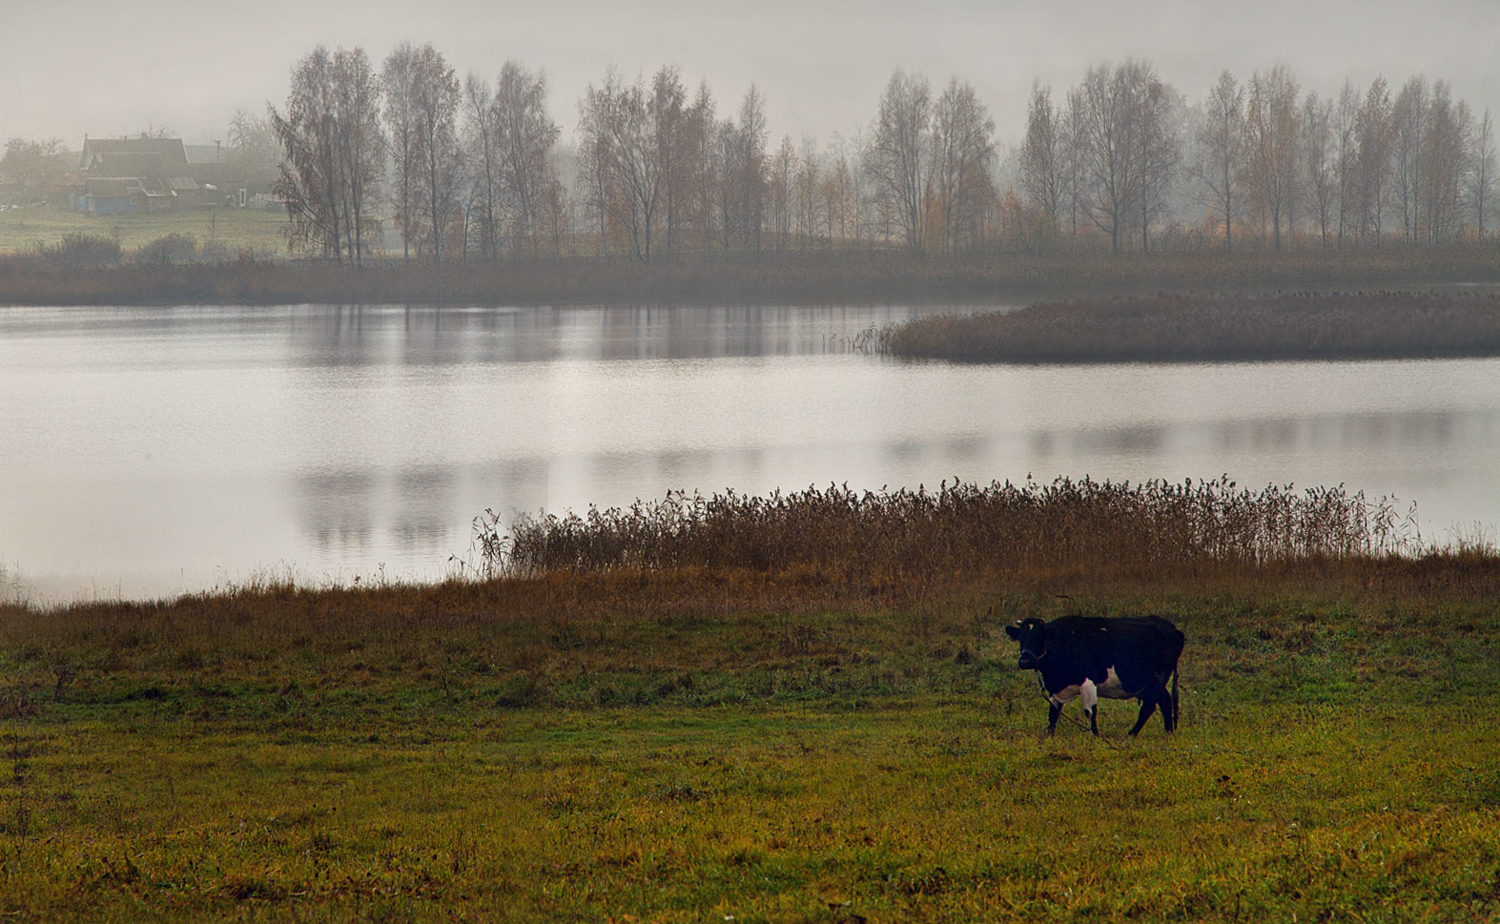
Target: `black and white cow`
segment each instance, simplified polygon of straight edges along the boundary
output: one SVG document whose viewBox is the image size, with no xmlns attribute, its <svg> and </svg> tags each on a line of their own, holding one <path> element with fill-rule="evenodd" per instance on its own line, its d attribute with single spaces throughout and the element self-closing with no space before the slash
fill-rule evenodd
<svg viewBox="0 0 1500 924">
<path fill-rule="evenodd" d="M 1050 702 L 1048 732 L 1053 733 L 1064 703 L 1080 697 L 1093 734 L 1097 735 L 1097 700 L 1099 696 L 1116 699 L 1138 698 L 1142 704 L 1138 719 L 1129 734 L 1135 737 L 1160 705 L 1167 733 L 1174 730 L 1178 718 L 1177 665 L 1186 637 L 1167 619 L 1157 616 L 1106 618 L 1074 615 L 1045 622 L 1034 617 L 1006 627 L 1007 635 L 1020 643 L 1019 669 L 1039 671 Z"/>
</svg>

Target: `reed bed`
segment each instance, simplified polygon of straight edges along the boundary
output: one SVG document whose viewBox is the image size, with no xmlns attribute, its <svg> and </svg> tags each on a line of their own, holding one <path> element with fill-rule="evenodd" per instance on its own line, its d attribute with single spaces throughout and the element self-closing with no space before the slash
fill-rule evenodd
<svg viewBox="0 0 1500 924">
<path fill-rule="evenodd" d="M 1297 295 L 1196 297 L 1172 296 L 1040 304 L 1008 313 L 923 318 L 877 331 L 869 342 L 875 351 L 902 358 L 941 359 L 970 362 L 1063 363 L 1461 357 L 1500 355 L 1500 296 L 1444 293 L 1295 294 Z"/>
<path fill-rule="evenodd" d="M 1128 483 L 1061 478 L 1051 483 L 944 483 L 936 490 L 856 491 L 844 485 L 761 497 L 730 493 L 705 496 L 675 492 L 660 500 L 566 516 L 522 517 L 506 537 L 493 513 L 477 525 L 485 563 L 493 571 L 518 575 L 622 570 L 741 569 L 784 573 L 801 571 L 836 581 L 929 582 L 935 578 L 1037 577 L 1061 573 L 1168 578 L 1205 569 L 1293 566 L 1359 561 L 1410 553 L 1421 547 L 1410 513 L 1402 517 L 1388 499 L 1371 500 L 1341 487 L 1297 490 L 1287 485 L 1245 490 L 1229 480 Z"/>
<path fill-rule="evenodd" d="M 1304 251 L 1281 254 L 1199 252 L 1112 256 L 1086 252 L 1033 255 L 990 253 L 919 258 L 883 247 L 754 255 L 677 254 L 645 265 L 629 258 L 586 257 L 440 265 L 379 260 L 358 269 L 311 261 L 266 262 L 247 253 L 238 259 L 176 264 L 164 259 L 142 262 L 60 248 L 0 257 L 0 305 L 246 304 L 359 303 L 498 305 L 621 303 L 807 304 L 985 302 L 1178 291 L 1253 292 L 1311 288 L 1363 289 L 1418 286 L 1446 282 L 1500 282 L 1500 247 L 1475 245 L 1448 250 Z"/>
</svg>

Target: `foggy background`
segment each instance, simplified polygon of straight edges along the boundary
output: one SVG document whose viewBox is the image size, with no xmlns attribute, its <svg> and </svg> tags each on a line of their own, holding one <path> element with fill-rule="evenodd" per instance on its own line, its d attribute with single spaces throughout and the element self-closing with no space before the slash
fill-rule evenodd
<svg viewBox="0 0 1500 924">
<path fill-rule="evenodd" d="M 293 63 L 317 44 L 363 46 L 377 65 L 399 40 L 434 43 L 462 79 L 471 69 L 492 80 L 508 57 L 546 71 L 551 112 L 571 142 L 581 91 L 616 64 L 628 79 L 677 63 L 690 92 L 705 78 L 722 105 L 733 106 L 753 81 L 766 95 L 771 137 L 847 134 L 869 122 L 893 68 L 922 71 L 938 86 L 954 75 L 973 83 L 993 112 L 1001 145 L 1015 144 L 1024 132 L 1026 95 L 1034 79 L 1053 85 L 1057 99 L 1091 64 L 1137 56 L 1154 61 L 1162 78 L 1196 103 L 1225 67 L 1244 80 L 1251 71 L 1286 62 L 1305 88 L 1333 95 L 1347 77 L 1362 89 L 1379 73 L 1396 86 L 1414 73 L 1451 81 L 1456 98 L 1467 99 L 1478 113 L 1500 101 L 1500 5 L 1490 0 L 1437 0 L 1417 5 L 1387 1 L 1308 4 L 1285 0 L 1229 5 L 1173 0 L 1124 4 L 1114 0 L 1065 0 L 1051 4 L 948 0 L 919 8 L 906 2 L 768 0 L 754 4 L 662 1 L 527 4 L 465 0 L 269 0 L 230 7 L 188 6 L 165 0 L 83 0 L 59 5 L 0 0 L 0 137 L 60 138 L 70 150 L 80 148 L 83 136 L 119 136 L 164 126 L 193 143 L 221 139 L 236 107 L 261 115 L 268 100 L 283 105 Z"/>
</svg>

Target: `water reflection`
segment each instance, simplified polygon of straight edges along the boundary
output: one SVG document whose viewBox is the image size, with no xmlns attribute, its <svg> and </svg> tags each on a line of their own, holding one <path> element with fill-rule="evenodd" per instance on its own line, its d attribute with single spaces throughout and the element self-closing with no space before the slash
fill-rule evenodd
<svg viewBox="0 0 1500 924">
<path fill-rule="evenodd" d="M 182 592 L 246 578 L 283 564 L 310 580 L 368 575 L 436 578 L 470 548 L 472 519 L 488 507 L 503 515 L 627 504 L 674 490 L 766 492 L 845 483 L 857 490 L 1064 475 L 1119 479 L 1232 477 L 1242 484 L 1337 484 L 1419 500 L 1428 535 L 1476 521 L 1500 525 L 1500 489 L 1492 475 L 1500 450 L 1500 361 L 1016 368 L 891 363 L 846 352 L 858 331 L 916 314 L 913 309 L 707 308 L 456 309 L 310 306 L 267 309 L 0 309 L 0 472 L 0 559 L 31 583 L 63 598 L 104 588 L 130 597 Z"/>
</svg>

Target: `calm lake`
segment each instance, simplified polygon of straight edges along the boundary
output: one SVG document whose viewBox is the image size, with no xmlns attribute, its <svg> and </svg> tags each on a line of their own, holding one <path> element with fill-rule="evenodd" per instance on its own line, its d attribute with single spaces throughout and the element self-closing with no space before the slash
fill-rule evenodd
<svg viewBox="0 0 1500 924">
<path fill-rule="evenodd" d="M 624 504 L 676 490 L 764 492 L 837 482 L 860 488 L 1084 475 L 1119 480 L 1231 477 L 1246 486 L 1339 484 L 1417 504 L 1423 535 L 1445 540 L 1500 523 L 1500 360 L 1016 368 L 899 363 L 848 351 L 859 330 L 913 316 L 914 308 L 413 309 L 306 306 L 289 308 L 0 309 L 0 553 L 5 595 L 45 603 L 95 597 L 157 597 L 288 575 L 309 583 L 441 578 L 471 552 L 472 519 L 489 507 L 504 515 Z"/>
</svg>

